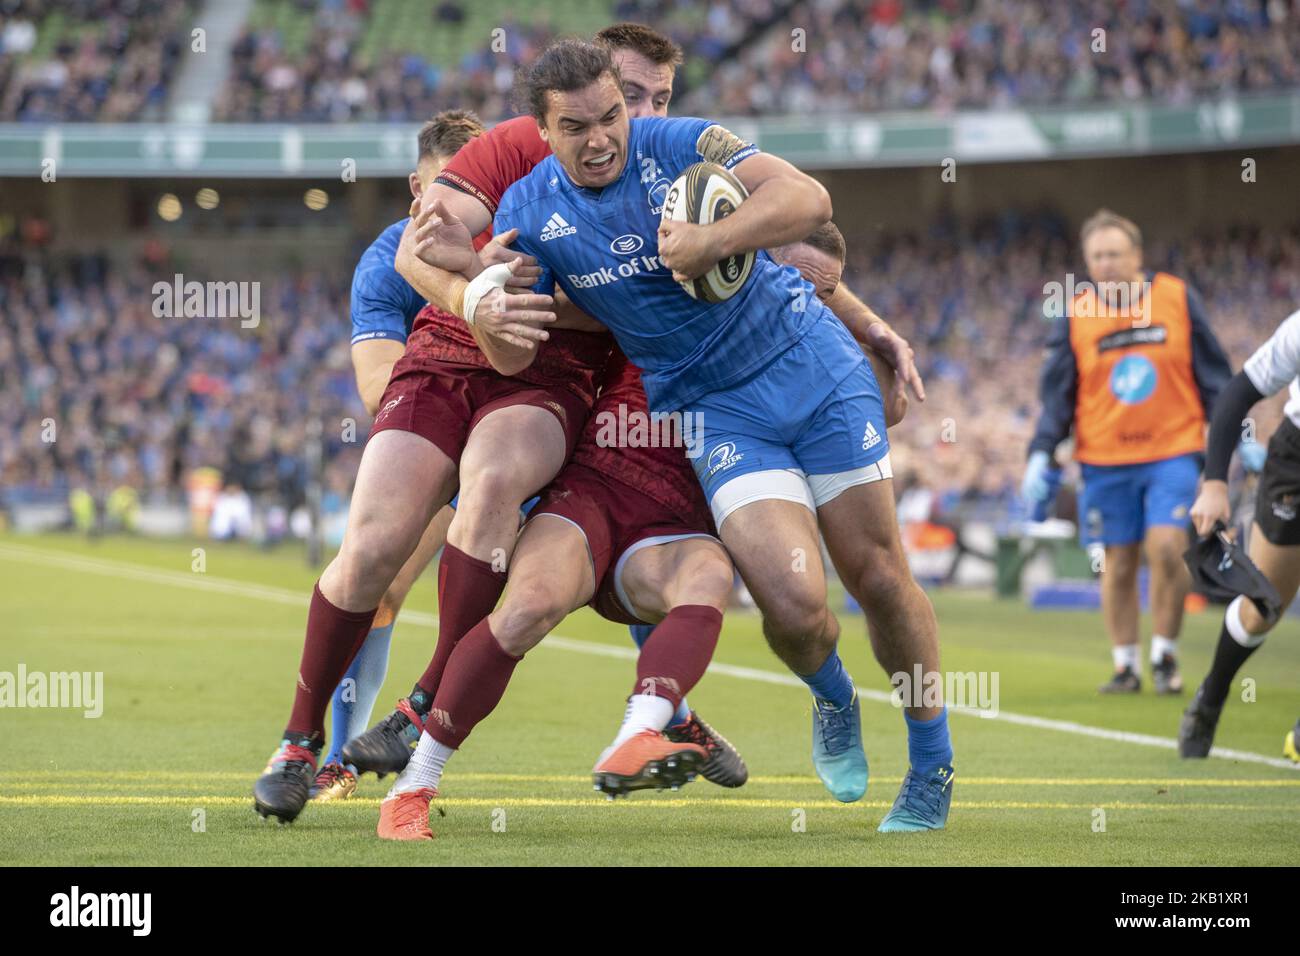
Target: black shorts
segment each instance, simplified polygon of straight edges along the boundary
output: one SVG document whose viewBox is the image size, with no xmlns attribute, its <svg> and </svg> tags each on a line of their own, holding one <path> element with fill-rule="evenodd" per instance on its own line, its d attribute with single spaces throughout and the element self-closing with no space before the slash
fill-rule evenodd
<svg viewBox="0 0 1300 956">
<path fill-rule="evenodd" d="M 1268 542 L 1278 546 L 1300 546 L 1300 429 L 1285 417 L 1268 444 L 1267 458 L 1259 480 L 1257 491 L 1255 520 Z"/>
</svg>

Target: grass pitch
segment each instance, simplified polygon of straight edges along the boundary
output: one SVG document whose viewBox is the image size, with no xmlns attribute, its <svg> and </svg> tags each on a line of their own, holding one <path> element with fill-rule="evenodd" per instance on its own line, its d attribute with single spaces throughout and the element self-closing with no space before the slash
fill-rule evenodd
<svg viewBox="0 0 1300 956">
<path fill-rule="evenodd" d="M 448 766 L 431 844 L 392 844 L 374 838 L 377 806 L 387 787 L 367 775 L 352 801 L 309 806 L 291 829 L 259 823 L 251 808 L 251 787 L 287 718 L 313 572 L 290 547 L 271 553 L 209 543 L 0 536 L 0 568 L 7 622 L 0 636 L 0 672 L 102 671 L 105 708 L 97 720 L 70 709 L 0 709 L 0 864 L 123 865 L 593 864 L 850 865 L 1070 864 L 1105 865 L 1293 864 L 1300 774 L 1279 763 L 1282 739 L 1300 709 L 1300 624 L 1286 618 L 1239 677 L 1255 680 L 1255 702 L 1231 698 L 1216 743 L 1246 756 L 1186 763 L 1148 737 L 1173 739 L 1185 698 L 1100 698 L 1094 691 L 1110 666 L 1106 643 L 1095 614 L 1029 612 L 1019 604 L 948 592 L 934 594 L 947 670 L 998 672 L 1000 715 L 952 714 L 956 794 L 947 831 L 924 834 L 875 833 L 907 767 L 902 715 L 877 697 L 863 701 L 864 736 L 873 776 L 865 800 L 849 806 L 834 802 L 811 773 L 809 697 L 766 648 L 755 614 L 730 612 L 711 672 L 689 696 L 693 706 L 741 749 L 753 775 L 745 787 L 729 792 L 699 780 L 677 794 L 640 793 L 612 804 L 591 791 L 588 769 L 614 733 L 635 674 L 627 632 L 584 610 L 573 615 L 519 667 L 504 701 Z M 433 649 L 435 600 L 431 574 L 411 597 L 395 632 L 390 674 L 376 716 L 409 688 Z M 888 692 L 888 683 L 871 658 L 861 617 L 844 614 L 843 658 L 864 692 Z M 1208 666 L 1220 616 L 1214 612 L 1188 617 L 1182 664 L 1190 691 Z M 205 548 L 206 571 L 193 571 L 195 547 Z"/>
</svg>

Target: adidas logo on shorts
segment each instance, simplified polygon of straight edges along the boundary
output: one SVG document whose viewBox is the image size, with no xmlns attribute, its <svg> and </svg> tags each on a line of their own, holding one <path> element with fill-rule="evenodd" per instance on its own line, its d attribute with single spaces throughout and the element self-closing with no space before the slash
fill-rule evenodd
<svg viewBox="0 0 1300 956">
<path fill-rule="evenodd" d="M 870 449 L 880 442 L 881 437 L 872 423 L 868 422 L 864 431 L 862 448 L 865 450 Z"/>
<path fill-rule="evenodd" d="M 553 213 L 547 221 L 546 225 L 540 235 L 540 240 L 544 242 L 561 237 L 576 234 L 576 227 L 570 225 L 557 213 Z"/>
</svg>

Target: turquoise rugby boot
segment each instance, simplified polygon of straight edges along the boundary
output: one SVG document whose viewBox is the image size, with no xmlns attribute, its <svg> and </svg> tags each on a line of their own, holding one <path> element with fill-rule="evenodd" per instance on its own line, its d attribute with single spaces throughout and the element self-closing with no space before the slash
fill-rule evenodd
<svg viewBox="0 0 1300 956">
<path fill-rule="evenodd" d="M 922 774 L 910 767 L 902 783 L 899 793 L 891 809 L 878 827 L 878 832 L 908 832 L 941 829 L 945 826 L 952 798 L 952 782 L 955 772 L 951 764 L 937 768 L 928 774 Z"/>
<path fill-rule="evenodd" d="M 818 777 L 836 799 L 846 803 L 857 801 L 865 794 L 868 783 L 868 765 L 862 742 L 860 706 L 856 688 L 850 704 L 840 709 L 827 701 L 814 696 L 813 717 L 813 762 Z"/>
</svg>

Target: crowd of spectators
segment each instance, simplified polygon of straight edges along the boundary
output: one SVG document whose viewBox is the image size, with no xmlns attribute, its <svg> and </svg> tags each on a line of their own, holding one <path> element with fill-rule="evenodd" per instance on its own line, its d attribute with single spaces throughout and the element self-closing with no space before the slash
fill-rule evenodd
<svg viewBox="0 0 1300 956">
<path fill-rule="evenodd" d="M 709 0 L 703 11 L 684 0 L 611 0 L 610 19 L 634 19 L 664 30 L 684 47 L 687 63 L 680 76 L 683 108 L 701 115 L 805 114 L 918 109 L 937 110 L 1143 100 L 1181 104 L 1198 97 L 1295 89 L 1300 83 L 1300 0 L 1133 0 L 1129 2 L 1028 0 Z M 490 120 L 514 114 L 511 91 L 515 71 L 562 31 L 545 15 L 525 22 L 505 16 L 493 36 L 474 37 L 457 59 L 437 63 L 415 53 L 375 51 L 364 44 L 375 14 L 367 0 L 294 0 L 305 36 L 285 37 L 282 19 L 252 18 L 233 44 L 228 82 L 215 96 L 213 118 L 242 121 L 417 121 L 447 107 L 472 108 Z M 0 0 L 0 120 L 137 120 L 159 118 L 200 2 L 187 0 Z M 428 31 L 459 29 L 470 0 L 446 0 L 430 7 Z M 39 31 L 51 21 L 62 25 L 52 48 L 38 51 Z"/>
<path fill-rule="evenodd" d="M 153 286 L 183 270 L 186 280 L 204 280 L 154 246 L 138 261 L 119 268 L 100 255 L 64 257 L 38 253 L 12 242 L 0 242 L 0 484 L 8 506 L 63 500 L 70 492 L 85 491 L 102 500 L 118 487 L 133 487 L 145 503 L 183 503 L 194 474 L 215 468 L 222 487 L 290 510 L 303 503 L 307 480 L 307 440 L 313 422 L 321 422 L 327 489 L 347 495 L 369 424 L 355 391 L 346 334 L 348 290 L 346 274 L 317 270 L 294 272 L 262 284 L 257 326 L 244 328 L 239 318 L 172 318 L 157 306 Z"/>
<path fill-rule="evenodd" d="M 1198 97 L 1285 91 L 1300 85 L 1300 5 L 1293 0 L 1135 0 L 1131 2 L 1018 0 L 799 0 L 763 37 L 716 67 L 705 86 L 690 95 L 687 107 L 716 115 L 1013 107 L 1141 100 L 1180 105 Z"/>
<path fill-rule="evenodd" d="M 199 4 L 194 0 L 0 0 L 0 121 L 45 122 L 134 121 L 161 119 L 181 51 L 188 48 L 190 23 Z M 48 51 L 37 51 L 40 25 L 59 33 Z"/>
<path fill-rule="evenodd" d="M 101 494 L 126 484 L 145 501 L 183 501 L 188 476 L 201 467 L 219 470 L 222 483 L 292 508 L 304 500 L 308 427 L 314 419 L 323 423 L 327 488 L 341 500 L 350 488 L 369 422 L 357 399 L 348 358 L 346 270 L 305 269 L 263 285 L 260 325 L 245 330 L 237 319 L 181 319 L 156 316 L 152 284 L 182 269 L 159 247 L 124 269 L 100 257 L 55 258 L 12 241 L 0 245 L 0 482 L 12 504 L 82 488 Z M 896 475 L 931 492 L 940 512 L 975 509 L 1005 515 L 1012 509 L 1037 411 L 1037 379 L 1047 328 L 1044 285 L 1082 271 L 1066 222 L 1049 213 L 1025 213 L 971 224 L 937 221 L 924 234 L 867 239 L 850 235 L 849 283 L 915 345 L 929 400 L 912 404 L 904 424 L 890 433 Z M 1236 368 L 1300 302 L 1300 230 L 1268 233 L 1227 228 L 1209 234 L 1147 243 L 1147 264 L 1187 278 L 1201 293 L 1218 334 Z M 1265 440 L 1278 413 L 1272 406 L 1260 419 L 1260 437 Z M 346 420 L 356 421 L 354 440 L 345 440 Z"/>
<path fill-rule="evenodd" d="M 1197 97 L 1288 90 L 1300 85 L 1300 2 L 1292 0 L 1137 0 L 1125 4 L 1039 0 L 804 0 L 712 0 L 702 23 L 683 27 L 671 4 L 618 0 L 612 16 L 639 20 L 666 30 L 686 51 L 681 105 L 689 113 L 715 116 L 1005 107 L 1143 100 L 1179 104 Z M 305 51 L 289 56 L 276 29 L 247 29 L 235 47 L 232 76 L 218 103 L 217 117 L 235 120 L 416 120 L 448 107 L 471 107 L 490 120 L 512 115 L 511 87 L 516 65 L 528 61 L 555 35 L 545 19 L 529 25 L 503 21 L 505 47 L 494 50 L 486 38 L 454 64 L 433 64 L 413 54 L 368 61 L 358 55 L 366 15 L 340 5 L 317 19 Z M 435 11 L 435 20 L 458 9 L 459 0 L 450 0 Z"/>
</svg>

